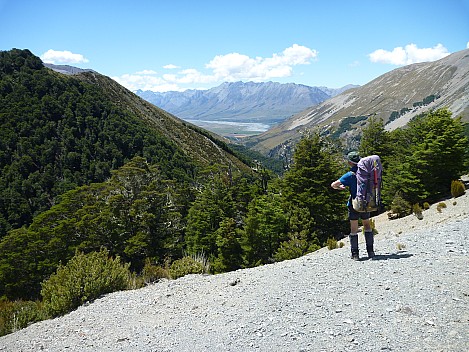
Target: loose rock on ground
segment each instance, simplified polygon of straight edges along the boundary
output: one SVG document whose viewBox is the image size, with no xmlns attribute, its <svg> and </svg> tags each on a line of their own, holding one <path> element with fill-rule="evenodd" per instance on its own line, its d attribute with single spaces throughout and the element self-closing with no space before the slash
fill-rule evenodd
<svg viewBox="0 0 469 352">
<path fill-rule="evenodd" d="M 173 281 L 167 280 L 136 290 L 109 294 L 62 317 L 37 323 L 17 332 L 0 338 L 0 351 L 151 351 L 155 352 L 190 351 L 455 351 L 467 352 L 469 347 L 469 215 L 463 214 L 469 208 L 461 208 L 456 213 L 449 202 L 445 220 L 437 218 L 421 226 L 411 227 L 412 218 L 392 224 L 383 222 L 376 239 L 376 258 L 367 261 L 364 243 L 360 243 L 363 259 L 357 262 L 349 260 L 349 246 L 329 251 L 324 249 L 294 260 L 212 276 L 190 275 Z M 468 201 L 465 196 L 458 201 L 463 204 Z M 427 218 L 436 215 L 429 212 Z M 394 230 L 401 224 L 403 229 Z"/>
</svg>

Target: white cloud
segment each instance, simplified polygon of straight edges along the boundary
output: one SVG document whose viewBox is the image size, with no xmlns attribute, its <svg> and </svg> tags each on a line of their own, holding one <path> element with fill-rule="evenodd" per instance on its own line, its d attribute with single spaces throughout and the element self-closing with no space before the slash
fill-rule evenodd
<svg viewBox="0 0 469 352">
<path fill-rule="evenodd" d="M 57 64 L 61 64 L 86 63 L 90 61 L 80 54 L 76 54 L 69 51 L 56 51 L 51 49 L 40 56 L 41 60 L 46 63 Z"/>
<path fill-rule="evenodd" d="M 224 55 L 218 55 L 207 64 L 206 67 L 213 70 L 213 73 L 217 80 L 226 81 L 246 80 L 261 81 L 268 80 L 272 78 L 278 78 L 292 76 L 293 66 L 309 64 L 311 60 L 317 57 L 317 51 L 295 44 L 286 49 L 280 54 L 274 54 L 269 58 L 264 58 L 260 57 L 252 58 L 248 56 L 237 53 L 232 53 Z"/>
<path fill-rule="evenodd" d="M 163 79 L 169 82 L 177 83 L 181 84 L 208 83 L 212 83 L 218 81 L 215 77 L 211 75 L 205 75 L 201 73 L 195 69 L 186 69 L 181 71 L 176 74 L 167 74 L 163 75 Z"/>
<path fill-rule="evenodd" d="M 440 59 L 450 54 L 446 48 L 441 43 L 432 48 L 419 48 L 414 44 L 409 44 L 404 47 L 396 47 L 391 51 L 387 51 L 383 49 L 379 49 L 368 55 L 371 62 L 391 64 L 394 65 L 407 65 L 415 63 L 433 61 Z"/>
<path fill-rule="evenodd" d="M 144 90 L 149 90 L 157 92 L 172 91 L 178 91 L 183 90 L 176 85 L 161 78 L 152 75 L 132 74 L 125 74 L 119 77 L 111 77 L 116 81 L 130 90 L 135 91 L 139 89 Z"/>
<path fill-rule="evenodd" d="M 469 42 L 467 42 L 466 48 L 468 48 L 469 50 Z"/>
<path fill-rule="evenodd" d="M 163 68 L 168 69 L 177 69 L 181 67 L 172 64 L 168 64 L 168 65 L 163 66 Z"/>
<path fill-rule="evenodd" d="M 152 70 L 144 70 L 137 72 L 134 74 L 141 75 L 153 75 L 157 74 L 157 72 Z"/>
<path fill-rule="evenodd" d="M 179 90 L 185 90 L 179 86 L 183 85 L 191 87 L 219 82 L 246 80 L 255 81 L 266 81 L 275 78 L 290 77 L 293 73 L 293 67 L 299 65 L 306 65 L 311 63 L 318 55 L 317 51 L 295 44 L 278 54 L 274 54 L 269 58 L 257 57 L 253 58 L 243 54 L 237 53 L 232 53 L 216 56 L 204 67 L 210 71 L 205 73 L 193 68 L 183 69 L 175 73 L 168 74 L 164 74 L 160 77 L 154 75 L 154 71 L 145 70 L 134 74 L 127 74 L 113 78 L 129 89 L 134 91 L 138 89 L 156 91 Z M 179 69 L 180 67 L 171 64 L 163 67 L 166 69 Z"/>
</svg>

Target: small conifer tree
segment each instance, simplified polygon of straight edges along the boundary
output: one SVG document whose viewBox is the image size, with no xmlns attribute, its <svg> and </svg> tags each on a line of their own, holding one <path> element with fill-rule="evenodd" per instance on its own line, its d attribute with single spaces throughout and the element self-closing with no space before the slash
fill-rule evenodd
<svg viewBox="0 0 469 352">
<path fill-rule="evenodd" d="M 411 214 L 412 210 L 411 204 L 404 199 L 401 193 L 402 192 L 397 192 L 392 202 L 391 207 L 391 211 L 399 217 L 403 217 Z"/>
</svg>

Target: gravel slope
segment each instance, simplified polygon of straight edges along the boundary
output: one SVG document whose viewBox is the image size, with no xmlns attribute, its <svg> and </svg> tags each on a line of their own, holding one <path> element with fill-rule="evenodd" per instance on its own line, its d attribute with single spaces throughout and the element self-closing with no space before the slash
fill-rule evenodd
<svg viewBox="0 0 469 352">
<path fill-rule="evenodd" d="M 355 262 L 349 259 L 349 246 L 331 251 L 324 249 L 298 259 L 214 276 L 190 275 L 174 281 L 164 281 L 138 290 L 112 293 L 63 317 L 34 324 L 25 329 L 0 338 L 0 351 L 275 351 L 469 351 L 469 199 L 467 195 L 447 202 L 448 206 L 441 214 L 432 208 L 424 213 L 424 220 L 418 220 L 413 216 L 388 222 L 383 216 L 376 218 L 379 233 L 376 237 L 376 259 Z"/>
</svg>

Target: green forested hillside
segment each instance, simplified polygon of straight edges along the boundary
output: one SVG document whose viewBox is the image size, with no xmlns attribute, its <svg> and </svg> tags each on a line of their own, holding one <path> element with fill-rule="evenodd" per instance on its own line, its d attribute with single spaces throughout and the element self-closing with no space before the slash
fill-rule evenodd
<svg viewBox="0 0 469 352">
<path fill-rule="evenodd" d="M 237 159 L 224 151 L 224 161 L 214 141 L 223 144 L 210 136 L 187 126 L 157 110 L 149 110 L 144 119 L 133 103 L 123 101 L 125 96 L 133 95 L 111 80 L 96 74 L 65 76 L 44 67 L 41 61 L 27 50 L 13 50 L 0 53 L 0 171 L 0 239 L 8 230 L 30 224 L 33 217 L 56 203 L 56 197 L 66 191 L 93 182 L 101 182 L 110 177 L 110 171 L 118 168 L 135 156 L 141 156 L 151 163 L 157 163 L 165 177 L 182 181 L 192 179 L 195 174 L 195 168 L 216 162 L 234 165 Z M 213 154 L 213 160 L 199 158 L 205 154 Z M 198 151 L 194 151 L 192 143 L 198 143 Z M 184 140 L 176 136 L 187 135 Z M 217 149 L 217 153 L 212 153 L 211 149 Z"/>
</svg>

